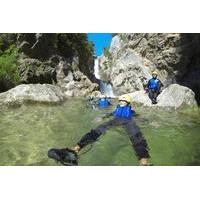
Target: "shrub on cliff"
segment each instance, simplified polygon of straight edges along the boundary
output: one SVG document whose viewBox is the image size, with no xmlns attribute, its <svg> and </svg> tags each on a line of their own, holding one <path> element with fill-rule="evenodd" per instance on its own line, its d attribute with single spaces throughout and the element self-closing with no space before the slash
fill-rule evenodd
<svg viewBox="0 0 200 200">
<path fill-rule="evenodd" d="M 17 34 L 5 33 L 1 33 L 0 36 L 0 55 L 2 55 L 4 51 L 10 47 L 10 45 L 14 44 L 16 42 Z"/>
<path fill-rule="evenodd" d="M 5 91 L 9 88 L 13 87 L 15 85 L 19 82 L 19 76 L 17 70 L 17 56 L 18 54 L 17 49 L 15 45 L 11 45 L 8 49 L 4 51 L 2 55 L 0 55 L 0 91 Z"/>
</svg>

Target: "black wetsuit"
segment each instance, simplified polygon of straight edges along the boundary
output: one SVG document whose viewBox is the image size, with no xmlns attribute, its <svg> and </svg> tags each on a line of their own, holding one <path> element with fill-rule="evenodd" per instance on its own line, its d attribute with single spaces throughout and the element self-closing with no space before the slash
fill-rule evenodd
<svg viewBox="0 0 200 200">
<path fill-rule="evenodd" d="M 112 127 L 119 126 L 123 127 L 126 130 L 134 148 L 138 159 L 144 158 L 148 158 L 151 156 L 149 156 L 147 143 L 143 136 L 142 135 L 139 128 L 132 119 L 130 119 L 115 117 L 115 118 L 100 125 L 94 129 L 92 129 L 89 133 L 85 134 L 77 144 L 82 148 L 90 143 L 92 143 L 94 142 L 107 130 Z"/>
<path fill-rule="evenodd" d="M 148 95 L 152 102 L 152 104 L 156 104 L 157 102 L 157 97 L 160 93 L 161 89 L 162 86 L 163 88 L 163 86 L 162 82 L 158 79 L 157 78 L 153 78 L 149 80 L 148 85 Z"/>
</svg>

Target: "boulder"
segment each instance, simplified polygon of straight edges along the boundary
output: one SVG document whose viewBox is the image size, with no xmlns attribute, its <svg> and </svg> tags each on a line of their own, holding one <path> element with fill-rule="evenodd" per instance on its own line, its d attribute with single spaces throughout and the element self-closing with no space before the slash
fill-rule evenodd
<svg viewBox="0 0 200 200">
<path fill-rule="evenodd" d="M 149 98 L 147 92 L 146 94 L 144 90 L 140 90 L 142 91 L 136 91 L 132 93 L 129 93 L 129 94 L 131 97 L 133 102 L 139 104 L 141 104 L 145 106 L 152 106 L 151 101 Z"/>
<path fill-rule="evenodd" d="M 176 84 L 171 84 L 171 85 L 164 89 L 157 99 L 159 103 L 152 105 L 147 92 L 146 94 L 143 90 L 141 91 L 137 91 L 129 94 L 131 97 L 133 102 L 140 104 L 144 105 L 143 106 L 170 107 L 178 108 L 185 105 L 194 106 L 198 105 L 195 99 L 195 95 L 193 91 L 187 87 Z"/>
<path fill-rule="evenodd" d="M 26 102 L 31 102 L 50 103 L 57 103 L 62 102 L 65 100 L 65 96 L 64 94 L 59 87 L 53 85 L 47 84 L 23 84 L 9 90 L 6 92 L 0 94 L 0 105 L 19 105 Z"/>
<path fill-rule="evenodd" d="M 164 107 L 162 106 L 169 107 L 173 107 L 177 108 L 184 105 L 196 106 L 197 104 L 196 100 L 195 99 L 195 95 L 193 91 L 187 87 L 176 84 L 172 84 L 165 89 L 163 91 L 158 97 L 158 102 L 157 106 L 159 106 Z"/>
</svg>

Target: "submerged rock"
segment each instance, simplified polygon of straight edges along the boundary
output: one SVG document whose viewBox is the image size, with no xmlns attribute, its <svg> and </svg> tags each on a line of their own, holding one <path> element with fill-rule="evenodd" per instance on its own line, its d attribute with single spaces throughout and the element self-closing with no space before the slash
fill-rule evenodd
<svg viewBox="0 0 200 200">
<path fill-rule="evenodd" d="M 171 85 L 164 89 L 157 99 L 158 100 L 158 104 L 154 105 L 152 105 L 147 93 L 144 92 L 146 91 L 138 91 L 128 94 L 132 97 L 132 101 L 136 103 L 139 103 L 145 106 L 149 106 L 166 107 L 171 107 L 178 108 L 185 105 L 194 106 L 198 105 L 195 99 L 195 95 L 193 91 L 187 87 L 176 84 L 171 84 Z"/>
<path fill-rule="evenodd" d="M 57 103 L 61 102 L 65 100 L 65 96 L 64 94 L 59 87 L 53 85 L 47 84 L 22 84 L 6 92 L 0 94 L 0 105 L 19 105 L 26 102 L 31 102 L 50 103 Z"/>
</svg>

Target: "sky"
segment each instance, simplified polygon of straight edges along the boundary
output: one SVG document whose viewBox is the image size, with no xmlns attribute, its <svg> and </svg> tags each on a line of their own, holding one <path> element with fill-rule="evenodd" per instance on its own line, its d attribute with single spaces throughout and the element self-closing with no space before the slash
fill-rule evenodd
<svg viewBox="0 0 200 200">
<path fill-rule="evenodd" d="M 88 33 L 87 36 L 89 41 L 92 41 L 94 44 L 96 56 L 101 56 L 103 52 L 103 49 L 109 47 L 111 42 L 112 36 L 112 34 L 110 33 Z"/>
</svg>

